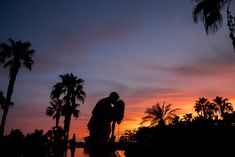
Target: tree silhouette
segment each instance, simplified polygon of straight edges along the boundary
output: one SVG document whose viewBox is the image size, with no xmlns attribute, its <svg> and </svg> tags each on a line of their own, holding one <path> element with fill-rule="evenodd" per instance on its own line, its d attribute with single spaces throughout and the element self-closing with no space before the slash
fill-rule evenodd
<svg viewBox="0 0 235 157">
<path fill-rule="evenodd" d="M 217 96 L 214 100 L 213 98 L 214 105 L 217 107 L 219 114 L 220 117 L 224 118 L 224 115 L 227 113 L 231 113 L 233 112 L 233 108 L 231 103 L 229 102 L 227 101 L 229 101 L 228 98 L 225 98 Z"/>
<path fill-rule="evenodd" d="M 48 107 L 47 107 L 46 111 L 46 115 L 50 116 L 54 119 L 56 120 L 56 124 L 55 127 L 58 128 L 59 124 L 59 120 L 61 116 L 62 112 L 62 100 L 58 99 L 55 99 L 50 102 L 50 106 Z"/>
<path fill-rule="evenodd" d="M 126 141 L 124 142 L 135 142 L 135 135 L 137 131 L 138 130 L 133 129 L 135 130 L 125 130 L 124 136 L 125 134 L 125 139 Z"/>
<path fill-rule="evenodd" d="M 178 126 L 180 123 L 180 118 L 177 114 L 172 120 L 172 125 L 174 126 Z"/>
<path fill-rule="evenodd" d="M 165 123 L 171 122 L 176 115 L 175 112 L 179 110 L 179 108 L 173 109 L 171 109 L 172 104 L 165 105 L 165 102 L 161 107 L 159 103 L 155 104 L 157 105 L 154 105 L 150 108 L 146 108 L 145 112 L 146 116 L 142 118 L 142 120 L 141 124 L 145 123 L 150 121 L 150 126 L 154 126 L 158 125 L 163 126 L 167 124 Z"/>
<path fill-rule="evenodd" d="M 214 114 L 217 110 L 217 109 L 214 104 L 210 103 L 211 102 L 207 99 L 203 97 L 200 97 L 202 98 L 198 98 L 200 99 L 196 101 L 194 108 L 196 113 L 198 113 L 198 115 L 206 119 L 210 118 L 212 119 L 214 115 Z"/>
<path fill-rule="evenodd" d="M 184 114 L 182 119 L 184 123 L 185 122 L 186 125 L 188 125 L 192 122 L 193 118 L 193 117 L 192 113 L 186 113 L 185 116 Z"/>
<path fill-rule="evenodd" d="M 3 43 L 0 44 L 0 64 L 3 64 L 5 68 L 9 68 L 9 82 L 7 90 L 6 101 L 3 112 L 1 124 L 0 129 L 0 136 L 3 137 L 6 120 L 10 104 L 11 104 L 11 99 L 17 75 L 21 66 L 23 66 L 31 71 L 33 63 L 32 57 L 35 51 L 32 48 L 31 50 L 31 46 L 30 42 L 15 41 L 11 39 L 9 39 L 9 44 Z"/>
<path fill-rule="evenodd" d="M 230 32 L 229 37 L 232 39 L 232 43 L 235 50 L 235 18 L 231 13 L 230 8 L 231 0 L 192 0 L 196 3 L 193 9 L 193 19 L 195 23 L 197 23 L 199 18 L 204 25 L 205 29 L 205 30 L 207 34 L 214 33 L 223 25 L 223 17 L 221 12 L 227 7 L 227 25 L 228 27 Z"/>
<path fill-rule="evenodd" d="M 84 80 L 79 78 L 78 78 L 71 73 L 69 74 L 60 75 L 61 82 L 55 84 L 51 93 L 51 98 L 52 100 L 61 98 L 63 102 L 62 111 L 62 115 L 65 117 L 64 122 L 64 130 L 66 134 L 66 136 L 68 136 L 71 118 L 72 114 L 75 118 L 79 117 L 79 110 L 76 108 L 80 106 L 80 104 L 76 103 L 77 100 L 83 103 L 84 103 L 85 95 L 86 95 L 83 89 Z"/>
</svg>

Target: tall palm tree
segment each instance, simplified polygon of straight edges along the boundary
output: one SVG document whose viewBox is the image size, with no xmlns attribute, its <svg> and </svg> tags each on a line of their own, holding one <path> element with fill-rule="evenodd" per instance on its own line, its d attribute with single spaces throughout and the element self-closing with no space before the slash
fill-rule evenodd
<svg viewBox="0 0 235 157">
<path fill-rule="evenodd" d="M 194 22 L 197 23 L 199 18 L 204 25 L 205 29 L 205 30 L 207 34 L 214 33 L 223 25 L 223 17 L 221 12 L 227 7 L 227 23 L 230 33 L 230 35 L 229 35 L 232 40 L 232 42 L 235 49 L 235 29 L 234 31 L 235 25 L 235 18 L 231 13 L 230 8 L 231 0 L 192 0 L 196 3 L 193 9 L 193 14 L 192 12 Z"/>
<path fill-rule="evenodd" d="M 56 121 L 56 123 L 55 127 L 58 128 L 59 124 L 59 120 L 61 116 L 62 110 L 62 100 L 58 99 L 55 99 L 50 102 L 50 106 L 48 108 L 47 106 L 46 115 L 53 117 L 53 119 L 57 120 Z"/>
<path fill-rule="evenodd" d="M 145 112 L 146 116 L 142 118 L 142 120 L 141 124 L 145 123 L 150 121 L 150 127 L 153 126 L 159 125 L 163 126 L 171 122 L 176 115 L 175 112 L 179 110 L 179 108 L 173 109 L 171 109 L 172 104 L 165 105 L 165 102 L 161 107 L 159 103 L 155 104 L 157 105 L 154 105 L 150 108 L 146 108 Z"/>
<path fill-rule="evenodd" d="M 225 98 L 217 96 L 214 100 L 213 98 L 213 101 L 215 105 L 218 109 L 219 115 L 220 117 L 224 118 L 224 115 L 227 113 L 231 113 L 233 112 L 233 108 L 231 103 L 229 102 L 227 101 L 229 101 L 228 98 Z"/>
<path fill-rule="evenodd" d="M 0 46 L 0 64 L 3 64 L 5 68 L 9 68 L 9 82 L 7 90 L 6 101 L 6 103 L 3 112 L 1 124 L 0 129 L 0 136 L 2 137 L 4 133 L 4 129 L 7 116 L 10 104 L 11 104 L 11 99 L 17 74 L 18 74 L 19 70 L 22 66 L 30 70 L 32 69 L 33 62 L 32 57 L 35 51 L 32 48 L 31 50 L 31 46 L 30 42 L 15 41 L 11 39 L 9 39 L 9 44 L 5 43 L 1 43 Z"/>
<path fill-rule="evenodd" d="M 79 110 L 76 108 L 80 106 L 81 105 L 77 103 L 76 104 L 77 100 L 84 104 L 85 97 L 86 95 L 83 89 L 84 80 L 79 78 L 78 78 L 71 73 L 69 74 L 60 75 L 61 82 L 55 84 L 51 93 L 51 98 L 52 100 L 61 98 L 63 102 L 62 113 L 64 116 L 65 117 L 64 122 L 64 130 L 66 134 L 66 136 L 68 136 L 70 125 L 71 118 L 72 114 L 75 118 L 79 117 Z"/>
</svg>

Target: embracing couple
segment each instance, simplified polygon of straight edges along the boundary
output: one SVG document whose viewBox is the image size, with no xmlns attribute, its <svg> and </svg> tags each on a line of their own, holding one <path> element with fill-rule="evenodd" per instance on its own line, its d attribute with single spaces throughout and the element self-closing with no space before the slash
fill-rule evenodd
<svg viewBox="0 0 235 157">
<path fill-rule="evenodd" d="M 119 95 L 115 92 L 111 92 L 108 97 L 106 97 L 98 101 L 92 111 L 92 115 L 88 123 L 88 128 L 90 136 L 89 135 L 91 145 L 100 151 L 102 151 L 104 147 L 110 140 L 115 138 L 114 134 L 115 126 L 116 123 L 119 124 L 121 123 L 124 116 L 124 112 L 125 104 L 123 100 L 119 99 Z"/>
</svg>

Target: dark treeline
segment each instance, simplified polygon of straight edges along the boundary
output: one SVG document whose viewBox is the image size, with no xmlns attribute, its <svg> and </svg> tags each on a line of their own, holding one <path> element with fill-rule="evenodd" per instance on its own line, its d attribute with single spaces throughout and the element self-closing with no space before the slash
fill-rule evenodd
<svg viewBox="0 0 235 157">
<path fill-rule="evenodd" d="M 74 152 L 74 150 L 77 146 L 77 141 L 76 143 L 75 134 L 68 142 L 68 144 L 64 139 L 64 132 L 62 128 L 55 128 L 54 126 L 54 128 L 46 132 L 45 131 L 36 129 L 33 133 L 29 133 L 25 135 L 18 129 L 14 129 L 7 135 L 3 137 L 3 142 L 1 143 L 0 156 L 3 157 L 64 157 L 68 150 L 69 147 L 69 149 L 73 155 L 70 155 L 73 157 L 75 150 Z"/>
<path fill-rule="evenodd" d="M 195 103 L 194 107 L 196 114 L 194 117 L 192 113 L 187 113 L 181 117 L 174 113 L 177 109 L 170 109 L 171 105 L 164 105 L 157 104 L 145 110 L 146 115 L 141 122 L 150 121 L 150 127 L 142 127 L 132 130 L 126 130 L 125 135 L 120 138 L 120 142 L 122 144 L 125 151 L 126 157 L 131 157 L 146 156 L 150 157 L 155 156 L 225 156 L 225 157 L 234 155 L 235 129 L 235 113 L 233 110 L 232 105 L 227 98 L 217 97 L 210 102 L 207 98 L 202 97 Z"/>
<path fill-rule="evenodd" d="M 170 126 L 166 126 L 164 127 L 158 127 L 146 128 L 148 127 L 139 128 L 137 132 L 133 134 L 134 142 L 130 143 L 126 143 L 125 147 L 125 151 L 126 157 L 140 157 L 147 156 L 145 157 L 162 156 L 219 156 L 223 157 L 234 156 L 234 154 L 235 128 L 233 127 L 199 127 L 194 126 L 188 127 L 178 127 L 174 128 Z"/>
<path fill-rule="evenodd" d="M 45 157 L 46 154 L 48 150 L 50 144 L 51 144 L 48 136 L 41 130 L 35 130 L 35 132 L 33 133 L 27 134 L 26 136 L 18 129 L 14 129 L 16 130 L 13 130 L 7 135 L 3 137 L 3 145 L 1 145 L 0 154 L 1 157 L 18 157 L 22 156 L 27 157 Z"/>
</svg>

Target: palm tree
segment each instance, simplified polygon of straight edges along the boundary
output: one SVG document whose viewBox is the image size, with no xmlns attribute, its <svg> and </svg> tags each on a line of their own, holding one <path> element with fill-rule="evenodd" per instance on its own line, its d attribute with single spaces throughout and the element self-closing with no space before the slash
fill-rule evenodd
<svg viewBox="0 0 235 157">
<path fill-rule="evenodd" d="M 15 41 L 11 39 L 9 39 L 9 44 L 3 43 L 0 44 L 0 64 L 3 64 L 5 68 L 9 67 L 9 82 L 7 90 L 6 101 L 5 106 L 3 112 L 1 124 L 0 129 L 0 136 L 2 137 L 4 133 L 4 129 L 7 116 L 10 104 L 11 104 L 11 99 L 17 75 L 21 66 L 23 66 L 31 71 L 33 63 L 32 57 L 35 51 L 32 48 L 31 50 L 31 46 L 30 42 Z"/>
<path fill-rule="evenodd" d="M 227 101 L 229 101 L 228 98 L 225 98 L 217 96 L 214 100 L 213 98 L 214 105 L 218 108 L 219 115 L 220 114 L 219 116 L 223 118 L 225 117 L 223 116 L 227 113 L 231 113 L 233 112 L 233 108 L 231 103 L 229 102 Z"/>
<path fill-rule="evenodd" d="M 172 104 L 165 105 L 165 102 L 161 107 L 159 103 L 155 104 L 157 105 L 154 105 L 150 108 L 146 108 L 145 112 L 146 116 L 142 118 L 142 120 L 141 124 L 145 123 L 150 121 L 150 127 L 153 126 L 159 125 L 164 126 L 168 123 L 170 123 L 173 119 L 173 118 L 177 116 L 175 113 L 175 112 L 179 110 L 179 108 L 173 109 L 171 109 Z"/>
<path fill-rule="evenodd" d="M 193 118 L 193 117 L 192 113 L 190 113 L 183 115 L 182 121 L 183 120 L 185 122 L 187 123 L 185 124 L 190 124 L 192 122 Z"/>
<path fill-rule="evenodd" d="M 204 25 L 205 29 L 205 30 L 207 34 L 214 33 L 223 25 L 223 21 L 222 10 L 227 7 L 227 23 L 230 33 L 230 35 L 229 35 L 232 40 L 232 42 L 235 49 L 235 17 L 233 16 L 232 15 L 230 9 L 231 0 L 192 0 L 196 3 L 193 9 L 193 19 L 196 24 L 198 21 L 198 19 L 200 19 Z"/>
<path fill-rule="evenodd" d="M 200 99 L 196 101 L 194 108 L 196 113 L 198 113 L 199 116 L 207 119 L 209 118 L 212 119 L 214 115 L 214 114 L 217 110 L 217 109 L 213 103 L 209 103 L 211 102 L 207 99 L 203 97 L 200 97 L 202 98 L 198 98 Z"/>
<path fill-rule="evenodd" d="M 80 113 L 78 109 L 76 108 L 80 106 L 80 104 L 76 103 L 77 100 L 81 102 L 82 103 L 84 103 L 85 97 L 86 95 L 84 91 L 83 90 L 83 86 L 84 80 L 79 78 L 78 78 L 71 73 L 69 74 L 60 75 L 61 82 L 55 84 L 51 93 L 51 98 L 52 100 L 61 98 L 62 102 L 63 100 L 62 114 L 65 117 L 64 122 L 64 130 L 66 134 L 66 136 L 68 136 L 71 118 L 72 114 L 75 118 L 78 118 Z"/>
<path fill-rule="evenodd" d="M 56 119 L 56 123 L 55 127 L 58 128 L 59 124 L 59 120 L 61 116 L 62 110 L 62 100 L 58 99 L 55 99 L 50 102 L 50 106 L 48 108 L 47 106 L 46 115 L 54 117 L 52 118 L 55 119 Z"/>
</svg>

